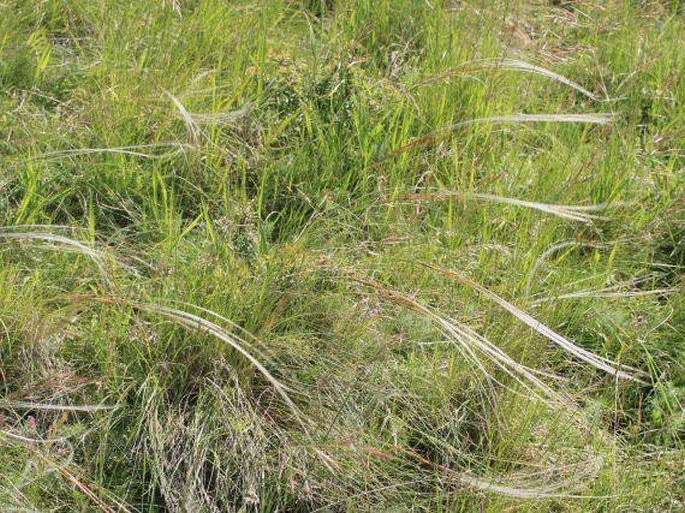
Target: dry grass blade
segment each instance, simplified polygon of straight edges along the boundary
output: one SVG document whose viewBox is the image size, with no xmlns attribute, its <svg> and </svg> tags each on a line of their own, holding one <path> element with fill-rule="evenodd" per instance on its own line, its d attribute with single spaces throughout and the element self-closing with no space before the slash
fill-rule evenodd
<svg viewBox="0 0 685 513">
<path fill-rule="evenodd" d="M 132 509 L 122 500 L 116 497 L 110 492 L 96 485 L 86 483 L 84 478 L 79 476 L 79 470 L 72 462 L 72 456 L 64 461 L 55 460 L 48 452 L 38 448 L 34 445 L 21 444 L 37 459 L 48 465 L 50 473 L 55 472 L 59 474 L 65 481 L 85 495 L 88 499 L 94 503 L 100 511 L 107 513 L 113 513 L 117 512 L 126 513 L 131 513 Z M 18 436 L 13 436 L 14 439 L 21 442 L 56 442 L 65 441 L 67 438 L 45 440 L 41 439 L 37 440 Z M 101 497 L 104 496 L 111 502 L 115 504 L 115 507 L 109 504 Z M 18 511 L 30 511 L 25 509 L 17 510 Z M 35 473 L 31 475 L 35 480 Z M 3 435 L 7 433 L 0 430 Z M 3 513 L 7 509 L 2 509 Z"/>
<path fill-rule="evenodd" d="M 138 269 L 116 257 L 95 248 L 89 243 L 65 236 L 45 231 L 7 231 L 20 229 L 18 230 L 34 229 L 75 232 L 77 228 L 61 225 L 18 225 L 11 227 L 0 228 L 0 239 L 28 242 L 31 246 L 42 249 L 80 254 L 88 257 L 95 263 L 105 279 L 111 284 L 111 277 L 106 264 L 111 263 L 136 276 L 140 275 Z"/>
<path fill-rule="evenodd" d="M 89 498 L 92 502 L 96 504 L 100 510 L 106 513 L 116 513 L 115 509 L 111 507 L 94 492 L 87 484 L 83 482 L 73 473 L 67 469 L 60 469 L 60 472 L 64 479 L 71 484 Z M 121 504 L 119 509 L 121 512 Z"/>
<path fill-rule="evenodd" d="M 252 109 L 252 104 L 249 103 L 238 109 L 229 111 L 213 113 L 188 113 L 196 124 L 204 124 L 211 125 L 215 124 L 220 125 L 229 125 L 237 122 L 249 115 Z"/>
<path fill-rule="evenodd" d="M 494 116 L 464 121 L 452 125 L 451 130 L 455 130 L 462 127 L 478 124 L 531 123 L 577 123 L 600 124 L 607 124 L 614 120 L 614 115 L 610 113 L 590 113 L 588 114 L 516 114 L 501 116 Z"/>
<path fill-rule="evenodd" d="M 598 249 L 606 247 L 605 245 L 579 241 L 575 240 L 567 240 L 552 245 L 548 248 L 535 260 L 528 273 L 526 279 L 525 296 L 529 298 L 533 280 L 540 266 L 546 259 L 558 251 L 566 248 L 583 247 L 589 247 Z"/>
<path fill-rule="evenodd" d="M 265 361 L 271 364 L 278 364 L 278 359 L 270 352 L 268 347 L 258 338 L 246 329 L 229 319 L 211 310 L 182 301 L 177 303 L 179 304 L 212 316 L 231 328 L 242 333 L 239 341 Z"/>
<path fill-rule="evenodd" d="M 582 495 L 556 492 L 543 489 L 526 488 L 494 483 L 471 475 L 461 474 L 459 479 L 466 484 L 482 491 L 489 492 L 521 499 L 547 499 L 554 498 L 577 499 L 605 499 L 611 496 Z"/>
<path fill-rule="evenodd" d="M 467 278 L 461 276 L 456 272 L 425 262 L 418 261 L 419 264 L 436 271 L 476 290 L 495 302 L 525 324 L 575 356 L 579 359 L 618 378 L 644 383 L 644 381 L 625 371 L 630 371 L 634 373 L 645 374 L 640 371 L 631 367 L 623 365 L 595 354 L 576 345 L 562 336 L 558 334 L 542 323 L 484 287 Z"/>
<path fill-rule="evenodd" d="M 180 100 L 167 91 L 165 91 L 165 95 L 170 99 L 176 108 L 180 116 L 186 125 L 193 144 L 196 144 L 201 133 L 198 125 L 225 125 L 235 123 L 244 118 L 252 111 L 252 103 L 248 102 L 242 107 L 236 110 L 213 113 L 201 113 L 189 112 Z"/>
<path fill-rule="evenodd" d="M 458 480 L 471 487 L 484 491 L 517 498 L 526 499 L 565 498 L 597 498 L 593 496 L 584 496 L 572 494 L 562 493 L 555 491 L 568 483 L 560 483 L 553 486 L 549 486 L 545 488 L 515 487 L 511 485 L 498 484 L 472 475 L 461 472 L 457 472 L 445 466 L 433 462 L 427 459 L 423 456 L 410 449 L 405 449 L 402 452 L 424 465 L 435 468 L 445 473 L 454 475 Z"/>
<path fill-rule="evenodd" d="M 94 483 L 87 483 L 86 479 L 75 465 L 68 463 L 65 465 L 61 465 L 50 457 L 39 451 L 34 451 L 35 454 L 46 463 L 52 466 L 62 477 L 67 482 L 86 496 L 102 511 L 106 513 L 113 513 L 117 512 L 130 513 L 131 511 L 126 503 L 111 494 Z M 116 506 L 111 505 L 102 498 L 104 496 Z"/>
<path fill-rule="evenodd" d="M 59 411 L 84 412 L 89 412 L 116 409 L 112 406 L 100 405 L 64 405 L 44 403 L 28 401 L 10 400 L 6 400 L 0 399 L 0 408 L 32 410 Z"/>
<path fill-rule="evenodd" d="M 138 303 L 134 305 L 139 310 L 163 316 L 182 327 L 191 331 L 203 331 L 224 342 L 242 355 L 256 367 L 259 371 L 274 387 L 299 422 L 305 426 L 301 413 L 287 393 L 289 388 L 275 378 L 261 362 L 244 347 L 247 343 L 240 337 L 227 331 L 216 324 L 202 317 L 185 311 L 155 304 Z"/>
<path fill-rule="evenodd" d="M 606 208 L 605 204 L 588 206 L 559 205 L 534 202 L 484 193 L 470 192 L 465 192 L 450 190 L 448 191 L 441 191 L 434 193 L 417 193 L 400 196 L 397 200 L 389 200 L 385 203 L 406 202 L 435 201 L 447 200 L 451 198 L 470 199 L 481 201 L 511 205 L 532 209 L 573 221 L 588 223 L 597 219 L 603 218 L 587 212 L 600 211 Z"/>
</svg>

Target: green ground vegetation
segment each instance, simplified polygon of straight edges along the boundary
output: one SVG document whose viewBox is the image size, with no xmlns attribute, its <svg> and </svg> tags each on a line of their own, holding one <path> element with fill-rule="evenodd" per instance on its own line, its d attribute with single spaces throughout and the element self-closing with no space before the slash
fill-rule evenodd
<svg viewBox="0 0 685 513">
<path fill-rule="evenodd" d="M 271 0 L 0 0 L 0 511 L 268 512 L 311 511 L 682 511 L 685 506 L 685 342 L 684 9 L 681 1 Z"/>
</svg>

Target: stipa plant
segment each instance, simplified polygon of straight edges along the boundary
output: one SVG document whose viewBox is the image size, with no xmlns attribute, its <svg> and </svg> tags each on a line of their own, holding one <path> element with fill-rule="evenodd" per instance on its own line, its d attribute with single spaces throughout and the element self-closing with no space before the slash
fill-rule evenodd
<svg viewBox="0 0 685 513">
<path fill-rule="evenodd" d="M 325 452 L 316 447 L 321 427 L 312 423 L 289 395 L 289 389 L 267 369 L 269 358 L 261 359 L 259 351 L 246 340 L 252 337 L 226 318 L 203 308 L 199 311 L 226 324 L 230 331 L 205 317 L 178 308 L 105 295 L 77 294 L 71 298 L 75 305 L 99 304 L 109 309 L 123 309 L 167 319 L 192 333 L 212 336 L 227 344 L 250 363 L 267 380 L 301 426 L 289 433 L 270 421 L 266 422 L 253 410 L 243 424 L 234 408 L 224 409 L 233 416 L 230 425 L 254 426 L 247 431 L 240 431 L 246 444 L 240 451 L 236 445 L 224 445 L 219 422 L 215 394 L 228 394 L 222 386 L 210 383 L 217 390 L 208 396 L 215 399 L 207 403 L 208 411 L 200 406 L 202 399 L 186 399 L 183 406 L 167 406 L 166 391 L 151 379 L 140 387 L 141 409 L 135 432 L 140 458 L 152 466 L 150 471 L 168 506 L 180 510 L 190 507 L 223 507 L 222 504 L 256 504 L 266 497 L 258 489 L 266 483 L 258 472 L 281 465 L 269 460 L 258 460 L 259 471 L 250 479 L 244 469 L 235 477 L 226 458 L 247 458 L 274 451 L 282 457 L 293 449 L 298 454 L 297 444 L 289 448 L 291 438 L 313 436 L 297 458 L 312 473 L 311 458 L 329 472 L 340 474 L 341 461 L 358 456 L 355 450 L 351 454 L 334 447 Z M 408 297 L 360 279 L 390 299 L 398 302 L 433 320 L 442 333 L 456 343 L 462 355 L 491 387 L 502 382 L 489 368 L 493 365 L 525 390 L 554 408 L 571 406 L 569 401 L 542 380 L 554 377 L 519 364 L 489 341 L 464 324 L 439 314 Z M 445 473 L 457 483 L 479 490 L 521 498 L 573 497 L 574 493 L 565 489 L 567 482 L 527 481 L 528 485 L 513 486 L 511 479 L 483 477 L 459 471 L 430 460 L 411 449 L 393 448 L 389 451 L 369 445 L 368 451 L 381 461 L 412 462 L 420 468 Z M 124 405 L 84 405 L 38 401 L 11 400 L 3 403 L 4 408 L 70 412 L 106 412 L 114 408 L 113 420 Z M 4 430 L 4 434 L 17 441 L 36 442 L 12 430 Z M 93 492 L 92 500 L 98 505 L 109 496 Z M 276 447 L 270 446 L 268 430 L 278 433 Z M 237 381 L 231 392 L 245 395 Z M 43 442 L 52 445 L 61 440 L 49 436 Z M 176 461 L 186 461 L 191 466 L 178 468 Z M 237 493 L 244 493 L 242 500 L 227 498 Z M 310 477 L 310 487 L 316 482 L 318 471 Z M 279 423 L 290 423 L 281 413 Z M 208 428 L 207 422 L 218 423 L 216 428 Z M 353 480 L 346 485 L 355 489 Z M 531 482 L 539 483 L 537 487 L 530 487 Z M 311 396 L 303 404 L 311 404 Z M 298 403 L 305 398 L 298 394 Z M 223 499 L 216 497 L 219 489 Z M 311 500 L 301 497 L 292 500 Z M 486 394 L 494 397 L 494 390 Z"/>
<path fill-rule="evenodd" d="M 678 141 L 681 20 L 629 4 L 511 5 L 507 11 L 471 2 L 288 2 L 163 2 L 159 5 L 11 0 L 0 20 L 0 81 L 9 87 L 0 97 L 0 212 L 8 226 L 0 230 L 0 482 L 0 503 L 5 509 L 135 511 L 402 511 L 679 509 L 680 405 L 678 211 L 665 204 L 680 193 Z"/>
<path fill-rule="evenodd" d="M 450 138 L 461 129 L 471 126 L 481 124 L 488 125 L 542 123 L 575 123 L 605 125 L 611 123 L 614 117 L 612 113 L 584 114 L 569 113 L 565 114 L 522 114 L 516 114 L 487 117 L 460 121 L 446 127 L 440 128 L 424 136 L 418 138 L 392 151 L 379 162 L 383 163 L 387 159 L 418 148 L 431 147 Z"/>
<path fill-rule="evenodd" d="M 634 368 L 625 366 L 598 355 L 592 353 L 576 345 L 507 301 L 493 293 L 484 287 L 456 273 L 425 262 L 420 263 L 425 266 L 437 271 L 468 286 L 473 288 L 495 302 L 525 324 L 581 360 L 618 378 L 628 380 L 641 381 L 638 377 L 630 373 L 639 373 L 643 378 L 647 374 Z"/>
<path fill-rule="evenodd" d="M 382 298 L 407 308 L 429 318 L 448 341 L 453 343 L 459 352 L 483 380 L 483 397 L 488 397 L 493 404 L 497 403 L 497 388 L 502 388 L 528 401 L 538 401 L 547 408 L 556 412 L 581 433 L 596 433 L 598 443 L 608 445 L 618 455 L 621 442 L 608 433 L 596 429 L 573 397 L 564 391 L 563 378 L 545 371 L 533 369 L 516 361 L 482 335 L 463 323 L 441 314 L 421 303 L 416 299 L 363 278 L 351 277 L 353 281 L 368 287 Z M 512 476 L 484 480 L 469 474 L 461 475 L 453 470 L 446 471 L 462 482 L 476 488 L 519 498 L 529 498 L 574 497 L 573 489 L 581 485 L 580 474 L 591 481 L 597 474 L 602 458 L 600 451 L 586 462 L 588 467 L 576 466 L 577 478 L 555 482 L 553 478 L 554 471 L 550 470 L 547 480 L 527 479 L 527 486 L 518 487 L 510 484 L 516 479 Z M 553 332 L 539 322 L 530 323 L 532 318 L 486 289 L 453 273 L 430 264 L 422 263 L 426 267 L 446 273 L 493 299 L 523 322 L 551 339 L 575 356 L 584 361 L 622 379 L 633 380 L 637 379 L 623 370 L 625 366 L 612 367 L 609 360 L 590 353 Z M 410 452 L 409 457 L 426 465 L 441 466 L 423 457 Z M 538 488 L 530 488 L 531 481 L 538 483 Z M 511 379 L 512 385 L 504 384 Z M 631 370 L 641 375 L 641 371 Z M 498 377 L 500 373 L 507 378 Z"/>
<path fill-rule="evenodd" d="M 335 495 L 326 489 L 322 468 L 330 472 L 360 458 L 360 452 L 380 461 L 375 471 L 386 477 L 375 484 L 381 489 L 391 485 L 403 466 L 410 465 L 421 481 L 428 478 L 423 474 L 438 472 L 455 484 L 506 496 L 531 499 L 569 498 L 577 494 L 567 490 L 568 480 L 552 481 L 545 479 L 534 481 L 538 486 L 532 486 L 530 477 L 514 486 L 512 479 L 466 473 L 421 454 L 412 446 L 377 447 L 375 443 L 350 452 L 336 448 L 324 452 L 313 443 L 297 456 L 297 461 L 288 461 L 273 483 L 259 476 L 284 464 L 258 455 L 273 452 L 281 457 L 299 449 L 288 445 L 294 434 L 288 434 L 277 424 L 289 422 L 290 418 L 279 412 L 279 423 L 265 422 L 264 418 L 253 412 L 247 417 L 260 429 L 239 432 L 249 434 L 238 444 L 226 444 L 220 430 L 211 429 L 207 424 L 222 419 L 218 413 L 204 415 L 201 398 L 184 397 L 182 407 L 165 398 L 169 391 L 150 380 L 141 385 L 142 401 L 133 438 L 139 452 L 136 459 L 148 467 L 149 478 L 161 495 L 166 506 L 178 510 L 198 508 L 236 508 L 240 505 L 263 505 L 270 493 L 280 494 L 279 502 L 292 493 L 294 502 L 311 505 L 333 501 Z M 281 398 L 294 419 L 299 419 L 299 436 L 306 435 L 313 429 L 316 437 L 319 429 L 305 427 L 309 422 L 283 382 L 274 375 L 269 366 L 247 341 L 252 338 L 231 321 L 207 309 L 165 304 L 133 297 L 120 289 L 118 297 L 111 295 L 118 277 L 108 262 L 117 262 L 107 252 L 75 239 L 49 232 L 45 231 L 8 231 L 1 234 L 4 240 L 35 244 L 42 248 L 85 256 L 95 263 L 100 274 L 106 277 L 105 290 L 99 294 L 73 294 L 72 300 L 75 305 L 97 304 L 112 310 L 126 310 L 131 317 L 143 314 L 168 320 L 192 334 L 194 338 L 210 335 L 226 344 L 254 367 Z M 373 285 L 386 296 L 428 317 L 457 348 L 490 388 L 502 381 L 512 380 L 528 393 L 538 397 L 554 408 L 570 405 L 568 400 L 543 381 L 555 377 L 520 364 L 488 340 L 465 324 L 435 311 L 408 297 Z M 489 294 L 502 306 L 522 320 L 583 360 L 603 370 L 630 377 L 609 360 L 584 351 L 501 299 Z M 28 405 L 34 411 L 106 412 L 101 406 L 13 400 L 3 404 L 14 411 Z M 590 221 L 579 214 L 584 210 L 497 198 L 484 195 L 474 197 L 520 207 L 532 208 L 575 220 Z M 108 503 L 111 493 L 94 491 L 70 472 L 64 478 L 103 510 L 112 509 L 116 501 Z M 17 442 L 55 444 L 68 439 L 49 434 L 45 440 L 21 434 L 22 416 L 17 416 L 11 428 L 3 432 Z M 289 472 L 299 468 L 307 475 L 318 472 L 300 485 L 297 478 L 292 478 L 295 487 L 302 486 L 301 492 L 278 491 Z M 340 477 L 341 490 L 356 493 L 360 476 L 350 474 Z M 234 459 L 254 458 L 254 470 L 239 468 Z M 274 446 L 268 442 L 267 426 L 280 440 Z M 232 407 L 226 410 L 234 421 L 240 410 Z M 588 467 L 577 474 L 592 476 L 595 472 Z M 490 368 L 494 365 L 505 377 L 496 376 Z M 318 461 L 316 472 L 312 470 L 311 457 Z M 311 405 L 312 397 L 297 400 Z M 229 433 L 229 439 L 236 439 L 237 433 Z M 495 392 L 486 393 L 494 402 Z M 517 393 L 516 386 L 504 385 Z M 390 469 L 383 468 L 390 462 Z"/>
<path fill-rule="evenodd" d="M 598 101 L 598 97 L 577 83 L 562 75 L 554 72 L 546 68 L 523 61 L 524 60 L 503 58 L 481 61 L 468 62 L 453 69 L 422 80 L 415 87 L 421 86 L 433 82 L 447 80 L 452 77 L 466 75 L 473 72 L 481 71 L 485 72 L 494 70 L 513 71 L 536 74 L 551 80 L 558 82 L 575 90 L 591 100 Z"/>
<path fill-rule="evenodd" d="M 131 412 L 124 396 L 121 403 L 92 405 L 75 404 L 70 401 L 71 392 L 67 389 L 60 398 L 37 398 L 33 401 L 7 399 L 0 403 L 0 408 L 7 412 L 27 411 L 34 415 L 41 414 L 47 423 L 51 415 L 62 414 L 62 420 L 56 419 L 46 433 L 41 433 L 42 419 L 38 425 L 29 429 L 34 431 L 26 436 L 26 414 L 16 414 L 8 417 L 0 433 L 5 440 L 27 443 L 31 446 L 37 444 L 52 448 L 61 443 L 67 443 L 87 439 L 92 430 L 82 433 L 62 436 L 69 415 L 89 414 L 113 418 L 110 428 L 114 432 L 121 432 L 119 417 L 127 418 Z M 296 419 L 303 420 L 297 408 L 289 397 L 285 387 L 243 346 L 249 346 L 242 336 L 234 335 L 212 322 L 197 315 L 174 308 L 146 303 L 127 303 L 124 296 L 112 297 L 112 289 L 105 289 L 102 294 L 71 294 L 69 314 L 72 320 L 67 324 L 72 326 L 81 324 L 90 316 L 89 305 L 100 305 L 104 311 L 121 310 L 165 318 L 194 333 L 205 333 L 226 343 L 262 371 L 291 410 Z M 163 441 L 166 436 L 176 436 L 173 432 L 173 414 L 165 411 L 165 420 L 161 423 L 155 422 L 156 408 L 163 410 L 170 407 L 164 397 L 169 392 L 156 388 L 162 396 L 142 397 L 142 418 L 135 421 L 139 424 L 132 435 L 147 449 L 141 453 L 140 461 L 159 465 L 159 473 L 153 470 L 152 477 L 161 489 L 170 507 L 184 508 L 195 503 L 195 486 L 190 484 L 179 492 L 184 498 L 180 503 L 176 502 L 176 478 L 162 462 L 168 457 L 175 462 L 174 447 L 181 440 L 172 439 L 171 446 Z M 88 496 L 94 504 L 106 511 L 114 511 L 117 501 L 109 502 L 111 494 L 107 491 L 95 490 L 75 478 L 72 471 L 61 470 L 61 459 L 55 460 L 52 455 L 46 462 L 57 461 L 55 472 Z M 65 238 L 45 237 L 50 240 L 70 241 L 72 247 L 77 241 Z M 151 388 L 152 379 L 148 384 L 143 383 L 138 395 Z M 185 422 L 187 412 L 181 410 L 178 419 L 181 423 Z M 206 467 L 205 458 L 200 458 L 197 464 Z M 105 428 L 109 423 L 100 421 L 96 423 Z M 191 431 L 183 434 L 183 440 L 190 436 Z M 232 381 L 238 386 L 239 381 L 235 375 Z M 198 444 L 203 434 L 200 428 Z M 224 460 L 219 469 L 229 462 Z M 60 302 L 65 298 L 56 298 L 56 302 Z M 35 240 L 31 237 L 23 238 L 27 240 Z M 274 423 L 274 431 L 279 430 Z M 257 454 L 265 454 L 262 449 Z M 188 456 L 198 456 L 191 452 Z M 214 504 L 214 498 L 208 502 Z M 228 410 L 233 415 L 237 412 Z M 201 499 L 206 502 L 206 495 Z"/>
<path fill-rule="evenodd" d="M 226 343 L 250 362 L 267 379 L 289 407 L 296 419 L 300 422 L 304 421 L 295 404 L 288 394 L 288 388 L 273 376 L 259 359 L 250 353 L 248 343 L 242 338 L 223 329 L 213 322 L 196 314 L 161 305 L 141 303 L 136 303 L 133 307 L 141 311 L 160 315 L 169 319 L 187 329 L 207 333 Z M 229 321 L 232 326 L 236 325 Z M 213 314 L 220 318 L 217 314 Z"/>
<path fill-rule="evenodd" d="M 358 278 L 354 279 L 360 283 L 373 288 L 383 296 L 391 300 L 404 305 L 432 319 L 449 340 L 454 341 L 458 349 L 465 359 L 489 381 L 500 383 L 486 368 L 485 363 L 493 363 L 520 384 L 535 397 L 544 401 L 551 401 L 547 404 L 558 407 L 569 406 L 569 401 L 565 400 L 551 388 L 539 379 L 536 371 L 516 362 L 489 341 L 465 325 L 453 319 L 444 317 L 413 299 L 407 296 L 386 288 L 374 282 Z"/>
<path fill-rule="evenodd" d="M 453 198 L 464 200 L 471 200 L 504 204 L 528 208 L 556 216 L 567 220 L 587 223 L 603 218 L 593 213 L 606 210 L 607 205 L 559 205 L 542 203 L 484 193 L 472 192 L 465 192 L 450 190 L 435 190 L 401 195 L 395 199 L 386 200 L 387 204 L 404 203 L 439 201 L 444 201 Z"/>
<path fill-rule="evenodd" d="M 245 395 L 238 383 L 228 386 L 209 381 L 194 405 L 169 405 L 164 398 L 164 390 L 151 382 L 146 386 L 145 415 L 142 421 L 139 445 L 136 449 L 149 465 L 166 507 L 174 511 L 193 510 L 234 510 L 244 507 L 269 508 L 265 503 L 272 487 L 279 487 L 284 478 L 277 473 L 285 471 L 284 461 L 273 461 L 273 454 L 286 458 L 289 442 L 286 432 L 257 412 L 249 397 Z"/>
</svg>

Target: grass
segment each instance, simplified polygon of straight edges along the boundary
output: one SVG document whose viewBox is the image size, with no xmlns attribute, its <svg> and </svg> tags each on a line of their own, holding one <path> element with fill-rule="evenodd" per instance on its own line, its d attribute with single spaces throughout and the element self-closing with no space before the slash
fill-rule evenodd
<svg viewBox="0 0 685 513">
<path fill-rule="evenodd" d="M 0 503 L 2 511 L 680 511 L 684 507 L 685 295 L 684 55 L 681 1 L 555 2 L 362 0 L 176 1 L 0 0 Z"/>
</svg>

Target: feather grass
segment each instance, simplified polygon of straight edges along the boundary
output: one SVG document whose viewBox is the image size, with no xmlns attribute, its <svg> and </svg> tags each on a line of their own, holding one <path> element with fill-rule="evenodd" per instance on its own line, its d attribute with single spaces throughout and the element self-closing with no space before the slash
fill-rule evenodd
<svg viewBox="0 0 685 513">
<path fill-rule="evenodd" d="M 524 200 L 484 193 L 455 191 L 456 190 L 442 190 L 434 192 L 422 192 L 402 195 L 395 199 L 387 199 L 386 204 L 407 202 L 444 201 L 455 197 L 464 200 L 474 200 L 515 206 L 532 209 L 568 220 L 586 223 L 605 218 L 589 212 L 603 211 L 607 208 L 606 204 L 582 206 L 549 204 Z"/>
<path fill-rule="evenodd" d="M 462 75 L 476 71 L 493 70 L 514 71 L 539 75 L 567 86 L 577 91 L 593 101 L 599 101 L 598 97 L 577 83 L 562 75 L 541 66 L 535 65 L 522 60 L 516 59 L 505 58 L 501 59 L 471 61 L 452 69 L 430 77 L 421 81 L 418 85 L 423 85 L 437 81 L 445 80 L 454 76 Z"/>
<path fill-rule="evenodd" d="M 479 284 L 452 271 L 427 262 L 416 262 L 419 264 L 449 277 L 462 284 L 470 287 L 492 300 L 519 320 L 535 331 L 542 335 L 579 359 L 617 378 L 644 383 L 646 382 L 634 374 L 647 377 L 644 372 L 600 356 L 576 345 L 531 316 Z"/>
</svg>

